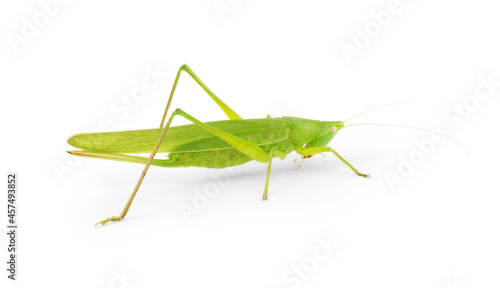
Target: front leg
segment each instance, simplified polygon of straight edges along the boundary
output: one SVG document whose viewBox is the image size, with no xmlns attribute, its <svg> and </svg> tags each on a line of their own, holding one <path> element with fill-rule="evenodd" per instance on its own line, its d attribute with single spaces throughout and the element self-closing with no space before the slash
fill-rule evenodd
<svg viewBox="0 0 500 288">
<path fill-rule="evenodd" d="M 336 156 L 350 168 L 358 175 L 367 178 L 371 177 L 371 176 L 367 174 L 361 173 L 354 167 L 341 156 L 333 149 L 330 147 L 324 147 L 304 148 L 300 145 L 296 145 L 295 144 L 294 149 L 299 155 L 305 156 L 312 155 L 324 152 L 331 152 Z"/>
</svg>

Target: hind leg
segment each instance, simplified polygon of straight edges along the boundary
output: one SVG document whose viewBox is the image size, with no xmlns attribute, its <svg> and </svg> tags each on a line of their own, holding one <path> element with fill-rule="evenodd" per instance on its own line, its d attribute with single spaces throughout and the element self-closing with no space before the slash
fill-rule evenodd
<svg viewBox="0 0 500 288">
<path fill-rule="evenodd" d="M 198 120 L 180 109 L 176 109 L 169 118 L 158 139 L 148 159 L 137 184 L 136 185 L 130 198 L 122 212 L 119 216 L 113 216 L 96 223 L 96 227 L 99 224 L 104 225 L 111 221 L 120 221 L 125 217 L 150 166 L 153 162 L 154 158 L 163 139 L 174 117 L 178 115 L 183 117 L 197 125 L 208 132 L 220 138 L 241 152 L 254 160 L 264 163 L 268 162 L 268 153 L 257 145 L 251 142 L 215 128 Z M 135 157 L 134 160 L 141 157 Z M 136 156 L 128 156 L 132 158 Z"/>
<path fill-rule="evenodd" d="M 184 71 L 190 75 L 218 105 L 228 117 L 230 119 L 243 119 L 237 113 L 213 93 L 198 77 L 190 68 L 187 64 L 183 64 L 179 69 L 174 82 L 163 116 L 161 121 L 160 128 L 162 128 L 167 115 L 175 91 L 182 71 Z"/>
</svg>

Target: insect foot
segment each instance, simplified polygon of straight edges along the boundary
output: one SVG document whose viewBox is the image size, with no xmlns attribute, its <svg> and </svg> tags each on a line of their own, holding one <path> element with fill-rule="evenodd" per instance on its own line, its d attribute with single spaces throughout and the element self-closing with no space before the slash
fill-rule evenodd
<svg viewBox="0 0 500 288">
<path fill-rule="evenodd" d="M 370 178 L 372 177 L 368 174 L 365 174 L 357 172 L 357 175 L 361 176 L 365 178 Z"/>
<path fill-rule="evenodd" d="M 119 221 L 123 219 L 122 217 L 117 216 L 114 216 L 110 217 L 106 219 L 95 224 L 95 228 L 96 227 L 99 225 L 97 224 L 101 224 L 101 226 L 102 226 L 111 221 Z"/>
</svg>

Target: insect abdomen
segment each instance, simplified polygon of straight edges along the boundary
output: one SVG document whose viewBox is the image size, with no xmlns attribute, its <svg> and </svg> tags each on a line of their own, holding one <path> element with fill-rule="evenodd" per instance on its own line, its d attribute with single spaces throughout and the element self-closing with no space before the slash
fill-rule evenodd
<svg viewBox="0 0 500 288">
<path fill-rule="evenodd" d="M 240 165 L 249 162 L 253 159 L 234 148 L 230 148 L 226 149 L 221 149 L 204 151 L 190 152 L 173 152 L 168 155 L 169 159 L 168 162 L 170 167 L 188 167 L 192 166 L 196 167 L 217 168 L 222 168 Z M 290 139 L 288 138 L 272 144 L 263 145 L 259 146 L 268 152 L 271 147 L 275 147 L 286 154 L 290 153 L 293 149 L 293 145 Z"/>
</svg>

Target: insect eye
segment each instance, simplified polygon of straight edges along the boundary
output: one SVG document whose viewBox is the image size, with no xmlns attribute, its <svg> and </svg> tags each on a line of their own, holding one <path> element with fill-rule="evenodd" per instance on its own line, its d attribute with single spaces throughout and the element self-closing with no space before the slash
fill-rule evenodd
<svg viewBox="0 0 500 288">
<path fill-rule="evenodd" d="M 330 131 L 333 133 L 337 132 L 337 127 L 333 126 L 335 127 L 331 127 Z"/>
</svg>

